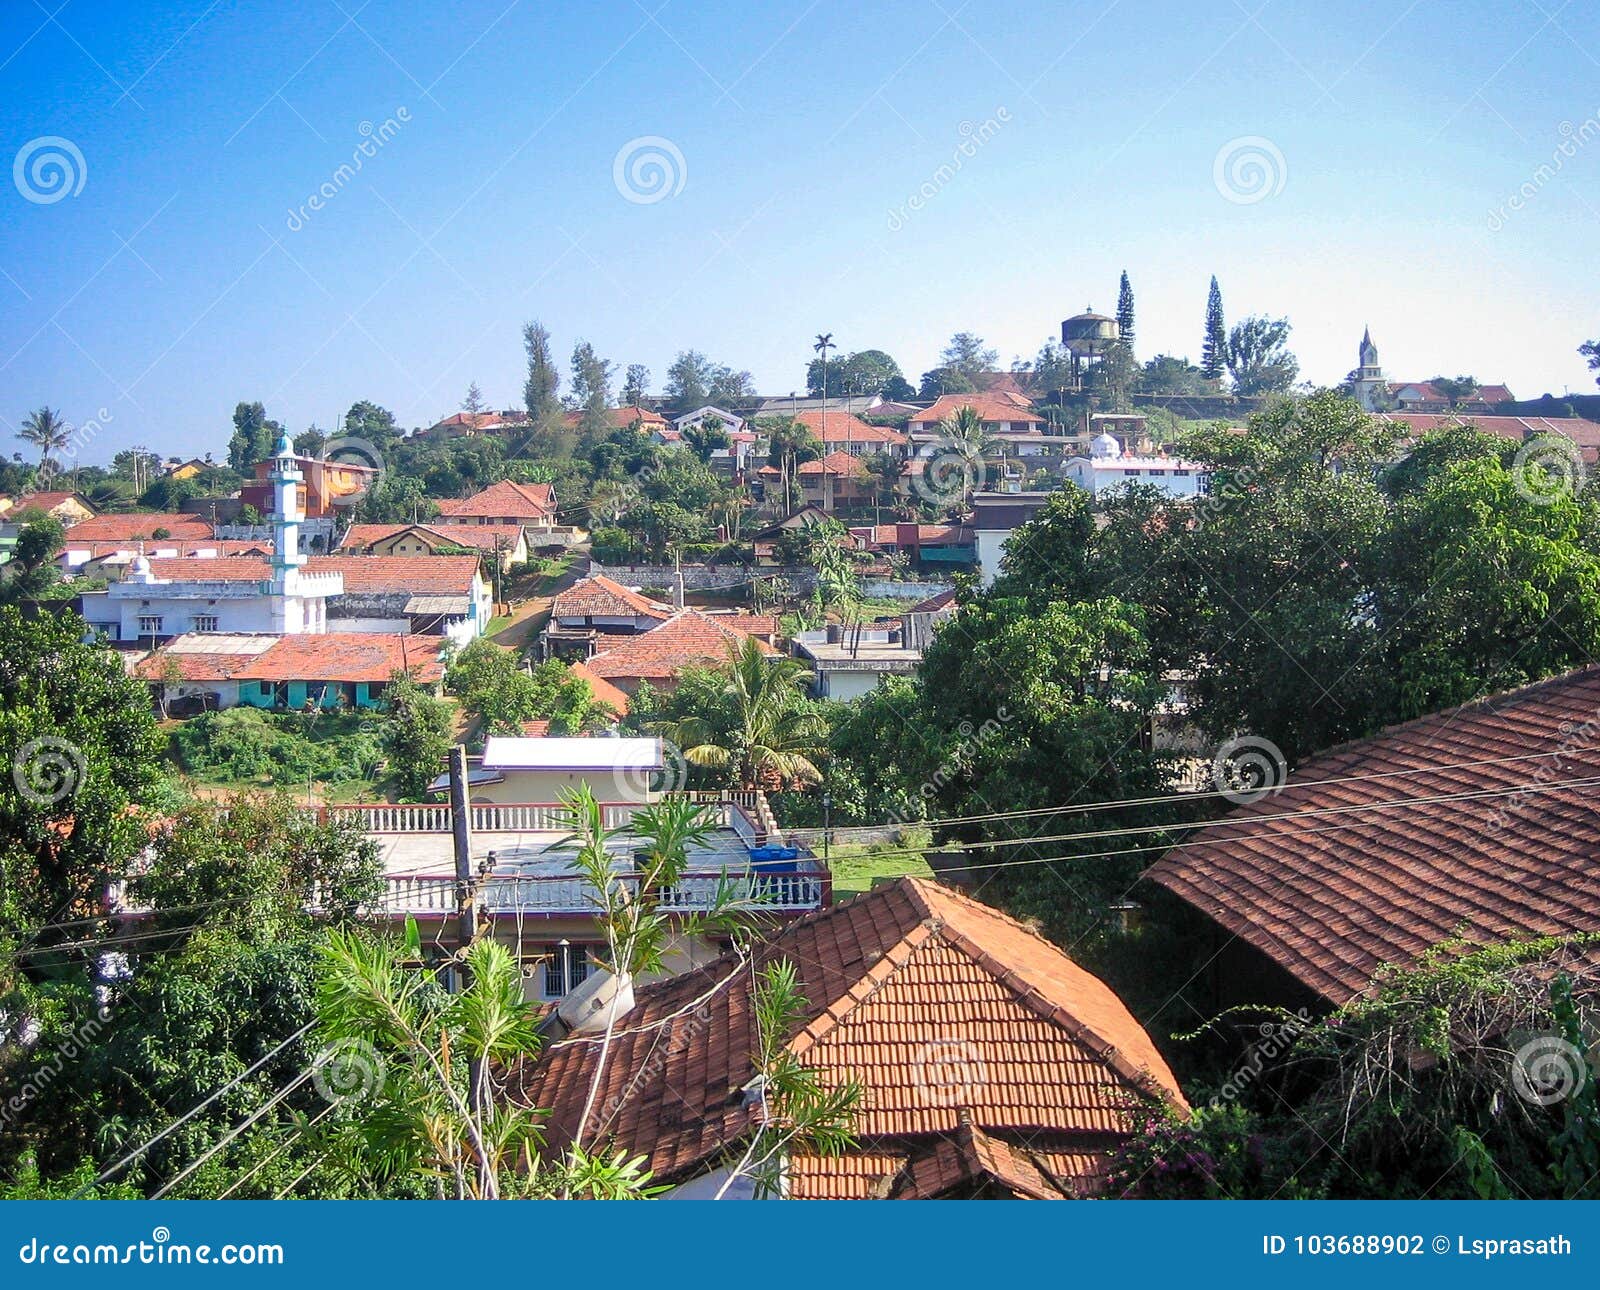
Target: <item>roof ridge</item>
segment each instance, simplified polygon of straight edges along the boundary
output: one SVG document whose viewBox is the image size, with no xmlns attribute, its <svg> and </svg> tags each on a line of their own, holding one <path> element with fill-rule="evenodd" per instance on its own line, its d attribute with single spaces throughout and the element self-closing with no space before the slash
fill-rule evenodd
<svg viewBox="0 0 1600 1290">
<path fill-rule="evenodd" d="M 1600 672 L 1600 663 L 1591 663 L 1571 670 L 1473 699 L 1383 727 L 1368 735 L 1349 739 L 1316 751 L 1295 768 L 1296 772 L 1318 761 L 1344 753 L 1351 749 L 1421 727 L 1428 723 L 1442 721 L 1473 709 L 1497 711 L 1501 705 L 1540 689 L 1574 681 L 1586 674 Z M 1294 788 L 1291 781 L 1284 787 Z"/>
</svg>

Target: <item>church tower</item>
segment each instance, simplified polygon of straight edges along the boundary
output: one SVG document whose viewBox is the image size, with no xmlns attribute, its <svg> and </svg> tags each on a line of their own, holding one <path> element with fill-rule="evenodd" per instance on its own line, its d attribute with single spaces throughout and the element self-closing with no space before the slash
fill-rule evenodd
<svg viewBox="0 0 1600 1290">
<path fill-rule="evenodd" d="M 1355 397 L 1362 408 L 1369 412 L 1382 410 L 1382 404 L 1387 393 L 1387 383 L 1379 363 L 1378 351 L 1370 335 L 1370 328 L 1366 328 L 1359 348 L 1359 363 L 1352 380 Z"/>
</svg>

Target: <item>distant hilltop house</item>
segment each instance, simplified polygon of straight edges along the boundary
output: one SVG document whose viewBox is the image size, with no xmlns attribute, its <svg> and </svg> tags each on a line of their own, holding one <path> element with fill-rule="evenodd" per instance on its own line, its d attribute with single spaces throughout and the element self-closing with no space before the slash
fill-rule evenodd
<svg viewBox="0 0 1600 1290">
<path fill-rule="evenodd" d="M 642 1157 L 670 1199 L 751 1198 L 756 1187 L 731 1168 L 761 1127 L 764 1108 L 751 1039 L 755 984 L 768 966 L 787 963 L 796 971 L 805 1009 L 786 1039 L 787 1051 L 828 1090 L 853 1080 L 860 1088 L 852 1145 L 837 1154 L 796 1148 L 778 1162 L 779 1195 L 796 1199 L 1077 1198 L 1105 1193 L 1115 1152 L 1136 1132 L 1140 1108 L 1167 1104 L 1180 1117 L 1188 1112 L 1182 1090 L 1155 1045 L 1114 992 L 1047 940 L 1002 913 L 929 880 L 900 877 L 851 900 L 801 917 L 741 957 L 731 952 L 650 984 L 596 980 L 586 991 L 552 1018 L 541 1054 L 506 1074 L 512 1101 L 549 1110 L 542 1149 L 558 1155 L 598 1116 L 608 1149 Z M 607 1049 L 598 1044 L 612 996 L 624 1010 Z"/>
<path fill-rule="evenodd" d="M 517 526 L 523 529 L 530 544 L 536 546 L 558 540 L 556 500 L 552 486 L 545 483 L 521 483 L 510 480 L 501 480 L 464 499 L 447 499 L 438 503 L 441 522 L 457 525 Z"/>
<path fill-rule="evenodd" d="M 502 411 L 487 410 L 476 413 L 463 411 L 452 414 L 435 423 L 422 433 L 431 437 L 449 438 L 456 437 L 469 437 L 477 434 L 529 425 L 529 419 L 524 409 L 509 409 Z"/>
<path fill-rule="evenodd" d="M 646 432 L 667 428 L 670 424 L 667 418 L 658 411 L 638 405 L 626 405 L 605 409 L 604 416 L 608 427 L 614 431 L 635 427 Z M 580 410 L 571 410 L 564 415 L 563 421 L 570 429 L 577 429 L 585 414 Z"/>
<path fill-rule="evenodd" d="M 1357 401 L 1368 412 L 1394 411 L 1428 413 L 1471 412 L 1492 413 L 1496 407 L 1515 401 L 1512 392 L 1503 384 L 1482 385 L 1462 394 L 1455 394 L 1432 381 L 1408 382 L 1390 382 L 1379 364 L 1378 351 L 1367 329 L 1364 333 L 1358 351 L 1358 366 L 1351 374 L 1350 383 Z"/>
<path fill-rule="evenodd" d="M 340 552 L 390 556 L 426 556 L 473 551 L 493 558 L 502 571 L 526 563 L 530 555 L 525 530 L 519 525 L 485 525 L 454 523 L 425 524 L 353 524 L 344 534 L 339 547 Z"/>
<path fill-rule="evenodd" d="M 97 512 L 79 493 L 68 491 L 40 491 L 9 496 L 0 496 L 0 522 L 12 523 L 27 514 L 40 514 L 53 517 L 69 528 L 94 517 Z"/>
<path fill-rule="evenodd" d="M 794 422 L 806 427 L 821 443 L 826 453 L 841 452 L 857 456 L 884 454 L 904 458 L 911 442 L 907 435 L 890 427 L 874 425 L 845 409 L 830 407 L 826 409 L 803 410 L 793 415 Z"/>
</svg>

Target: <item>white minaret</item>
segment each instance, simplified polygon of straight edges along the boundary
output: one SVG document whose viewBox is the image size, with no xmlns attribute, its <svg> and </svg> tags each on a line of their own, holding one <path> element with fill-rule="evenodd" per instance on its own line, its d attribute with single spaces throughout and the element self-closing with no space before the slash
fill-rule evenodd
<svg viewBox="0 0 1600 1290">
<path fill-rule="evenodd" d="M 1378 352 L 1370 336 L 1370 328 L 1366 328 L 1359 349 L 1359 363 L 1352 382 L 1355 398 L 1362 408 L 1369 412 L 1380 411 L 1387 394 L 1387 383 L 1379 363 Z"/>
<path fill-rule="evenodd" d="M 303 476 L 287 433 L 283 434 L 275 448 L 270 479 L 274 493 L 272 577 L 266 588 L 271 632 L 282 634 L 320 633 L 327 631 L 326 598 L 343 593 L 342 575 L 335 573 L 306 574 L 307 557 L 299 548 L 299 528 L 305 517 L 299 496 Z"/>
<path fill-rule="evenodd" d="M 304 520 L 299 491 L 304 479 L 286 431 L 280 438 L 274 451 L 273 469 L 269 477 L 273 486 L 274 502 L 272 520 L 274 530 L 273 591 L 279 595 L 295 595 L 299 571 L 307 560 L 299 549 L 299 525 Z"/>
</svg>

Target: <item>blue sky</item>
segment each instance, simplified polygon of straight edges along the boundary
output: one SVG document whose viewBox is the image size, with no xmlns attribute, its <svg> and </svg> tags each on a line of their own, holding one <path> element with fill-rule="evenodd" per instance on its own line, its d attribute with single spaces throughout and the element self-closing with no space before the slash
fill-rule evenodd
<svg viewBox="0 0 1600 1290">
<path fill-rule="evenodd" d="M 1289 316 L 1306 377 L 1333 383 L 1351 367 L 1368 322 L 1392 377 L 1468 372 L 1525 396 L 1596 388 L 1574 348 L 1599 332 L 1600 39 L 1577 3 L 1403 3 L 971 3 L 603 3 L 196 0 L 143 4 L 12 0 L 0 15 L 0 82 L 14 182 L 0 190 L 0 435 L 44 402 L 78 422 L 109 413 L 89 461 L 136 442 L 179 455 L 223 449 L 234 403 L 255 398 L 293 429 L 330 424 L 354 399 L 373 398 L 416 426 L 455 409 L 474 380 L 494 407 L 521 401 L 521 323 L 542 318 L 564 358 L 580 336 L 617 363 L 645 362 L 659 382 L 675 351 L 691 346 L 753 374 L 763 393 L 801 388 L 813 333 L 830 330 L 843 349 L 886 348 L 914 381 L 954 330 L 978 331 L 1010 362 L 1087 304 L 1110 310 L 1122 268 L 1136 287 L 1139 351 L 1197 355 L 1207 280 L 1218 275 L 1230 319 L 1254 312 Z M 647 136 L 670 141 L 683 167 L 660 201 L 628 201 L 613 179 L 618 152 Z M 49 152 L 42 138 L 66 139 L 83 159 L 82 188 L 61 198 L 25 165 Z M 1265 195 L 1226 173 L 1229 145 L 1266 159 Z M 324 183 L 335 186 L 320 210 L 300 209 Z M 360 172 L 334 179 L 367 139 Z"/>
</svg>

